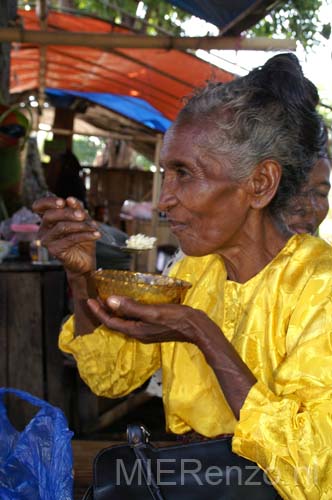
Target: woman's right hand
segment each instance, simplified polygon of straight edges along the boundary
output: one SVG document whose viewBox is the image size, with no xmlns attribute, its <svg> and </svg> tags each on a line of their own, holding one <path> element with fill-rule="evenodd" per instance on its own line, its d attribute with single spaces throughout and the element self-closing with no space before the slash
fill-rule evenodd
<svg viewBox="0 0 332 500">
<path fill-rule="evenodd" d="M 96 247 L 95 242 L 101 236 L 98 230 L 98 225 L 93 221 L 89 217 L 78 200 L 72 197 L 70 197 L 65 200 L 54 197 L 46 197 L 35 201 L 33 205 L 33 210 L 39 214 L 42 218 L 39 234 L 42 245 L 46 247 L 52 255 L 62 262 L 65 268 L 72 273 L 79 275 L 86 273 L 95 269 L 95 251 Z"/>
</svg>

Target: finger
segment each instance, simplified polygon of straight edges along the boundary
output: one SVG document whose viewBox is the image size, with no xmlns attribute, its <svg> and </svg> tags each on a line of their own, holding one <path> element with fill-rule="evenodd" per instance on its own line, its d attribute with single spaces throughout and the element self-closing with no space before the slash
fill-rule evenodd
<svg viewBox="0 0 332 500">
<path fill-rule="evenodd" d="M 62 207 L 64 208 L 50 209 L 44 212 L 43 218 L 43 222 L 48 225 L 52 225 L 60 221 L 82 221 L 87 219 L 88 217 L 85 211 L 80 208 L 75 209 L 67 207 Z M 89 221 L 89 225 L 93 226 L 93 221 Z"/>
<path fill-rule="evenodd" d="M 104 302 L 97 296 L 96 298 L 92 299 L 88 299 L 88 304 L 90 300 L 92 304 L 92 305 L 96 303 L 99 306 L 98 311 L 99 309 L 99 308 L 104 311 L 105 311 L 105 313 L 109 315 L 110 313 L 108 309 L 106 307 Z"/>
<path fill-rule="evenodd" d="M 93 299 L 89 299 L 88 298 L 87 303 L 92 312 L 101 322 L 102 323 L 109 328 L 111 318 L 109 311 L 106 311 L 105 307 L 99 300 Z"/>
<path fill-rule="evenodd" d="M 98 295 L 95 300 L 97 300 L 100 305 L 105 309 L 105 304 L 103 300 L 102 300 Z"/>
<path fill-rule="evenodd" d="M 65 206 L 65 202 L 66 201 L 61 198 L 53 197 L 44 197 L 34 201 L 32 206 L 32 210 L 37 213 L 42 215 L 46 211 L 50 209 L 62 208 Z"/>
<path fill-rule="evenodd" d="M 121 332 L 144 343 L 151 343 L 178 340 L 180 339 L 175 333 L 167 327 L 162 325 L 155 325 L 136 320 L 115 316 L 111 316 L 109 320 L 108 328 Z"/>
<path fill-rule="evenodd" d="M 108 328 L 125 334 L 135 338 L 141 339 L 142 333 L 143 335 L 144 324 L 138 321 L 125 319 L 117 316 L 112 316 L 109 311 L 106 310 L 104 306 L 94 299 L 88 299 L 87 303 L 94 315 Z"/>
<path fill-rule="evenodd" d="M 144 322 L 153 323 L 163 323 L 165 319 L 169 320 L 170 316 L 174 317 L 174 315 L 179 316 L 181 312 L 176 305 L 163 304 L 153 305 L 142 304 L 126 297 L 111 296 L 106 300 L 106 304 L 116 313 L 126 317 L 139 319 Z"/>
<path fill-rule="evenodd" d="M 66 198 L 66 204 L 70 207 L 74 209 L 80 209 L 84 210 L 84 204 L 79 200 L 73 197 L 70 197 Z"/>
<path fill-rule="evenodd" d="M 153 325 L 142 322 L 141 321 L 131 320 L 117 316 L 111 316 L 110 313 L 105 310 L 105 306 L 101 305 L 95 299 L 89 299 L 88 304 L 92 311 L 94 313 L 101 323 L 111 330 L 120 332 L 137 340 L 143 343 L 158 343 L 166 341 L 178 340 L 178 337 L 172 334 L 167 327 L 157 325 Z"/>
<path fill-rule="evenodd" d="M 44 238 L 41 241 L 42 245 L 47 247 L 52 254 L 56 255 L 66 251 L 76 245 L 92 242 L 96 241 L 100 236 L 100 233 L 98 237 L 95 233 L 80 233 L 76 234 L 71 234 L 65 237 L 60 240 L 48 240 Z"/>
<path fill-rule="evenodd" d="M 116 315 L 110 323 L 110 328 L 115 329 L 132 336 L 143 342 L 157 342 L 175 340 L 181 338 L 187 339 L 191 343 L 196 331 L 197 316 L 200 316 L 201 312 L 190 307 L 176 304 L 168 304 L 148 305 L 139 303 L 126 297 L 110 296 L 106 301 L 106 305 L 109 306 Z M 132 319 L 134 321 L 124 323 L 120 318 Z"/>
<path fill-rule="evenodd" d="M 73 234 L 77 234 L 81 233 L 83 237 L 86 234 L 93 234 L 96 240 L 101 237 L 101 234 L 95 227 L 88 225 L 84 222 L 76 222 L 60 221 L 52 227 L 42 224 L 39 230 L 39 237 L 44 245 L 52 241 L 58 240 L 64 238 Z"/>
</svg>

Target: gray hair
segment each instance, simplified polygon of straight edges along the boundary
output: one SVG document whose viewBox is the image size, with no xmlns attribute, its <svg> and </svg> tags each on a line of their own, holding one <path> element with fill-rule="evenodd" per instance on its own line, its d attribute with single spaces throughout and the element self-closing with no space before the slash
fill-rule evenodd
<svg viewBox="0 0 332 500">
<path fill-rule="evenodd" d="M 270 209 L 277 212 L 284 206 L 290 197 L 298 192 L 314 164 L 322 147 L 323 138 L 322 123 L 315 109 L 318 102 L 318 94 L 315 86 L 305 78 L 296 57 L 291 54 L 282 54 L 272 58 L 261 68 L 257 68 L 244 77 L 236 79 L 226 84 L 212 82 L 192 96 L 180 112 L 175 123 L 175 127 L 187 122 L 201 124 L 210 131 L 207 140 L 202 147 L 211 155 L 218 158 L 227 157 L 230 163 L 230 175 L 235 181 L 247 178 L 258 163 L 265 159 L 273 159 L 279 162 L 282 168 L 282 178 L 275 198 L 270 205 Z"/>
</svg>

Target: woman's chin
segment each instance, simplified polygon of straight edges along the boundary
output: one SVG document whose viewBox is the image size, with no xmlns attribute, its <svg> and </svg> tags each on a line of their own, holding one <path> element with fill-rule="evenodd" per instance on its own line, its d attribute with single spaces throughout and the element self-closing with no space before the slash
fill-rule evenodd
<svg viewBox="0 0 332 500">
<path fill-rule="evenodd" d="M 184 254 L 188 256 L 197 257 L 201 257 L 209 254 L 213 252 L 201 245 L 195 245 L 184 242 L 179 241 L 180 247 Z"/>
</svg>

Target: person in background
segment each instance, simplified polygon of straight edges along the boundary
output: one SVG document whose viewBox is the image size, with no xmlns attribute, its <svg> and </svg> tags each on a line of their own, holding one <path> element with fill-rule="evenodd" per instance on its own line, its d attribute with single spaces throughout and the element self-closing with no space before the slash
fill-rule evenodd
<svg viewBox="0 0 332 500">
<path fill-rule="evenodd" d="M 75 199 L 42 199 L 35 203 L 35 210 L 43 214 L 40 235 L 45 246 L 64 264 L 76 298 L 74 316 L 64 325 L 59 342 L 61 349 L 75 356 L 81 376 L 95 393 L 112 398 L 124 396 L 140 386 L 160 367 L 163 371 L 163 396 L 167 430 L 178 435 L 196 434 L 206 439 L 232 433 L 232 452 L 256 463 L 264 470 L 283 499 L 327 500 L 332 498 L 332 325 L 332 248 L 322 240 L 307 234 L 293 234 L 280 216 L 305 184 L 324 144 L 321 121 L 314 104 L 318 98 L 316 88 L 304 75 L 294 54 L 279 54 L 245 76 L 224 84 L 214 82 L 197 92 L 185 105 L 165 136 L 160 161 L 165 173 L 159 208 L 165 214 L 185 256 L 171 268 L 169 275 L 192 282 L 183 304 L 153 305 L 140 304 L 125 297 L 111 297 L 103 304 L 92 298 L 90 277 L 95 265 L 95 242 L 101 235 L 85 222 L 86 216 Z"/>
<path fill-rule="evenodd" d="M 329 202 L 328 197 L 330 189 L 331 161 L 328 154 L 328 135 L 327 128 L 323 125 L 326 141 L 319 155 L 318 159 L 309 175 L 308 180 L 302 188 L 299 194 L 290 199 L 283 215 L 284 221 L 291 231 L 295 233 L 308 233 L 313 235 L 317 233 L 319 226 L 327 215 L 329 208 Z"/>
<path fill-rule="evenodd" d="M 25 167 L 24 165 L 22 184 L 22 205 L 30 209 L 34 201 L 42 196 L 48 189 L 44 173 L 38 148 L 37 139 L 34 137 L 30 137 L 27 142 L 26 146 Z"/>
<path fill-rule="evenodd" d="M 75 154 L 68 150 L 63 153 L 56 159 L 54 168 L 58 172 L 53 190 L 54 194 L 62 198 L 66 198 L 72 196 L 76 198 L 82 202 L 85 208 L 87 208 L 86 189 L 82 177 L 80 176 L 81 166 Z"/>
</svg>

